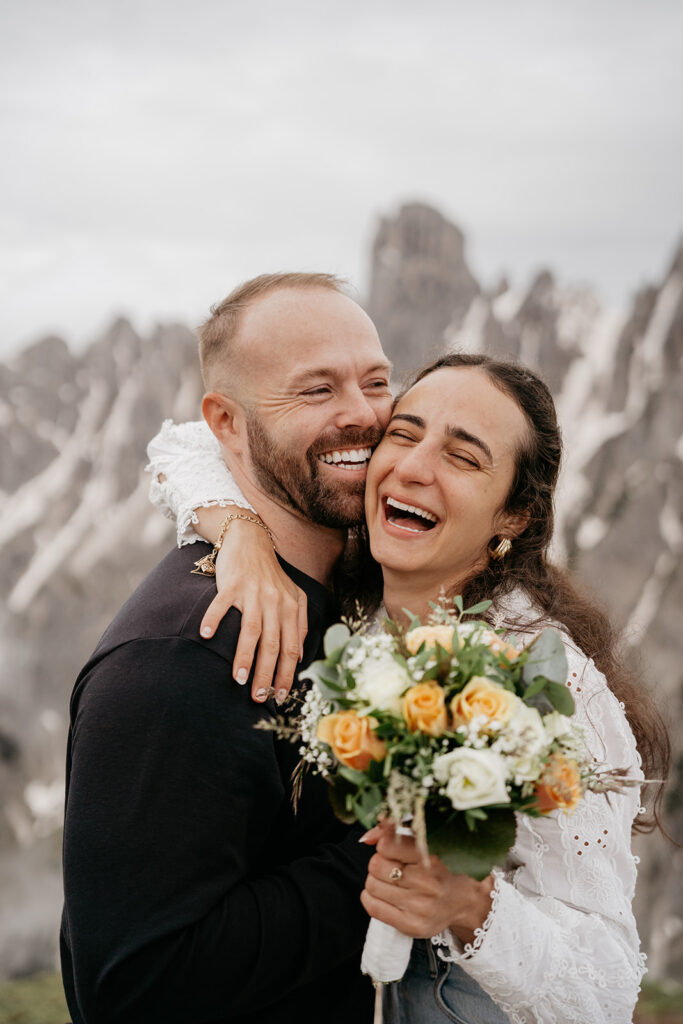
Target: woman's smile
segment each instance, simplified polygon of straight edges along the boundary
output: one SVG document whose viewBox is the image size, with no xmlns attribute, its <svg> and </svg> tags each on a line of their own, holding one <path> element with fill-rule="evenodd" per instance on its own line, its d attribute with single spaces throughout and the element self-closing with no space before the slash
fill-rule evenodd
<svg viewBox="0 0 683 1024">
<path fill-rule="evenodd" d="M 448 367 L 433 372 L 409 389 L 397 404 L 385 434 L 369 464 L 366 492 L 366 513 L 372 553 L 386 574 L 410 572 L 412 588 L 422 579 L 426 589 L 434 587 L 436 578 L 448 588 L 459 586 L 486 562 L 488 545 L 497 535 L 515 536 L 520 524 L 504 512 L 515 471 L 515 456 L 525 439 L 529 425 L 515 401 L 498 388 L 483 371 L 475 367 Z"/>
</svg>

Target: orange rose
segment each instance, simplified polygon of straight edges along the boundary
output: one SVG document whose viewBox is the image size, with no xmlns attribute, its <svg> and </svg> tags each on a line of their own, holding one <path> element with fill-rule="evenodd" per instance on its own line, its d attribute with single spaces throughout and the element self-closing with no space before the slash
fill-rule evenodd
<svg viewBox="0 0 683 1024">
<path fill-rule="evenodd" d="M 508 723 L 518 704 L 518 699 L 515 694 L 483 676 L 478 676 L 472 678 L 452 700 L 450 705 L 455 725 L 467 725 L 476 716 L 483 716 L 502 725 Z"/>
<path fill-rule="evenodd" d="M 402 700 L 402 710 L 403 716 L 411 732 L 421 731 L 432 736 L 440 736 L 447 727 L 448 721 L 444 693 L 441 687 L 437 684 L 429 682 L 424 682 L 412 686 L 405 694 Z"/>
<path fill-rule="evenodd" d="M 318 722 L 317 737 L 330 746 L 335 756 L 342 764 L 359 771 L 367 770 L 371 760 L 381 761 L 386 755 L 386 744 L 377 737 L 372 727 L 378 724 L 374 718 L 367 716 L 360 716 L 353 710 L 348 710 L 325 716 Z"/>
<path fill-rule="evenodd" d="M 563 755 L 556 754 L 550 758 L 542 775 L 536 786 L 535 791 L 537 806 L 541 813 L 546 814 L 558 809 L 568 814 L 574 811 L 582 795 L 582 788 L 579 770 L 575 761 L 566 759 Z"/>
<path fill-rule="evenodd" d="M 519 657 L 520 651 L 511 644 L 502 639 L 500 636 L 491 630 L 483 630 L 481 638 L 490 648 L 494 654 L 503 654 L 509 662 L 513 662 Z"/>
<path fill-rule="evenodd" d="M 423 626 L 417 627 L 407 632 L 405 636 L 406 646 L 411 654 L 416 654 L 423 642 L 428 647 L 435 647 L 437 643 L 448 652 L 453 649 L 454 630 L 452 626 L 442 625 Z M 459 645 L 462 646 L 462 640 Z"/>
</svg>

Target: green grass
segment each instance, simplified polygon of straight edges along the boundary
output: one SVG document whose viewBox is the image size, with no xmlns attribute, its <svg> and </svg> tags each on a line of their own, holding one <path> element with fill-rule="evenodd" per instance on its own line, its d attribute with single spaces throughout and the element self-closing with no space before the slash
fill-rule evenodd
<svg viewBox="0 0 683 1024">
<path fill-rule="evenodd" d="M 635 1024 L 683 1024 L 683 987 L 673 982 L 647 982 L 643 984 L 634 1020 Z"/>
<path fill-rule="evenodd" d="M 4 1024 L 65 1024 L 70 1018 L 65 999 L 60 976 L 56 974 L 40 974 L 8 982 L 0 983 L 0 1021 Z"/>
<path fill-rule="evenodd" d="M 9 982 L 0 983 L 0 1021 L 4 1024 L 64 1024 L 70 1019 L 64 997 L 60 976 L 56 974 L 41 974 Z M 645 983 L 634 1019 L 635 1024 L 683 1024 L 683 988 L 671 984 Z"/>
</svg>

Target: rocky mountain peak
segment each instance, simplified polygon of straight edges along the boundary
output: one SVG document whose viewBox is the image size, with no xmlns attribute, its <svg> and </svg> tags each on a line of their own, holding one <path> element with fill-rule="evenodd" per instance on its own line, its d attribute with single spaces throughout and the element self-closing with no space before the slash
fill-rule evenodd
<svg viewBox="0 0 683 1024">
<path fill-rule="evenodd" d="M 396 215 L 381 219 L 373 247 L 370 290 L 366 306 L 377 327 L 385 349 L 394 363 L 398 377 L 415 368 L 425 355 L 442 348 L 447 328 L 461 323 L 474 298 L 480 289 L 466 262 L 463 232 L 434 209 L 422 203 L 410 203 L 402 206 Z"/>
</svg>

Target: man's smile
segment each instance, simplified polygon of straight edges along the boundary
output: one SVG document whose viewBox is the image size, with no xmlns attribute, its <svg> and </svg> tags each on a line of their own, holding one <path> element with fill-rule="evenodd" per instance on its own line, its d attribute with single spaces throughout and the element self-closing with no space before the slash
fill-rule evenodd
<svg viewBox="0 0 683 1024">
<path fill-rule="evenodd" d="M 360 447 L 358 448 L 338 449 L 318 454 L 317 459 L 327 465 L 333 466 L 337 469 L 341 469 L 356 472 L 362 471 L 366 470 L 373 450 L 371 447 Z"/>
</svg>

